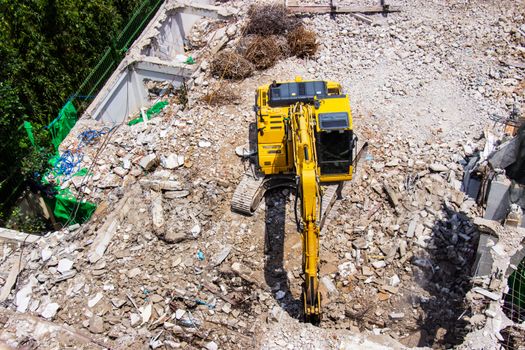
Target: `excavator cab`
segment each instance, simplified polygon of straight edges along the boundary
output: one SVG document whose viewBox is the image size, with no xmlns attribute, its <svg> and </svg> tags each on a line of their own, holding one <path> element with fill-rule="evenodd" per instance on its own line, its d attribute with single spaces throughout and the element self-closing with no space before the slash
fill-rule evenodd
<svg viewBox="0 0 525 350">
<path fill-rule="evenodd" d="M 352 127 L 352 121 L 350 107 L 347 95 L 332 95 L 318 101 L 316 108 L 316 121 L 315 136 L 318 164 L 320 171 L 320 178 L 322 182 L 331 182 L 351 180 L 353 171 L 353 150 L 355 146 L 355 142 Z"/>
<path fill-rule="evenodd" d="M 318 162 L 320 169 L 321 176 L 326 175 L 333 175 L 348 174 L 352 165 L 353 145 L 352 131 L 335 127 L 322 128 L 320 132 L 316 136 Z M 331 118 L 342 125 L 344 125 L 344 120 L 348 118 L 343 115 L 337 115 L 339 113 L 325 114 L 320 116 L 321 125 L 324 120 Z"/>
</svg>

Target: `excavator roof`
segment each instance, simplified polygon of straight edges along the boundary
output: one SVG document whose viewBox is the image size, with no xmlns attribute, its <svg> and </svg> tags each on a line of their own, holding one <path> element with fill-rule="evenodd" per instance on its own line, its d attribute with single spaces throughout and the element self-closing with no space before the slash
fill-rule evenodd
<svg viewBox="0 0 525 350">
<path fill-rule="evenodd" d="M 319 100 L 318 105 L 315 112 L 318 117 L 318 128 L 321 130 L 346 129 L 350 129 L 352 128 L 350 104 L 347 95 L 331 95 Z"/>
<path fill-rule="evenodd" d="M 328 96 L 324 96 L 323 98 L 319 98 L 319 105 L 317 109 L 318 113 L 327 112 L 332 112 L 343 111 L 348 112 L 350 108 L 349 100 L 347 95 L 332 95 Z"/>
</svg>

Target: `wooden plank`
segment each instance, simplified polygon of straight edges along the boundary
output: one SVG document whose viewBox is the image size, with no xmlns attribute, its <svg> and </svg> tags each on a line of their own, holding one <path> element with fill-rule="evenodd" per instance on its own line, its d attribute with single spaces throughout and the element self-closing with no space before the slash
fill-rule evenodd
<svg viewBox="0 0 525 350">
<path fill-rule="evenodd" d="M 42 237 L 38 235 L 36 235 L 29 234 L 22 232 L 5 228 L 0 228 L 0 240 L 9 240 L 28 243 L 33 243 L 39 239 Z"/>
<path fill-rule="evenodd" d="M 357 19 L 361 21 L 370 25 L 373 25 L 374 23 L 373 19 L 372 19 L 369 17 L 359 13 L 351 13 L 352 16 Z"/>
<path fill-rule="evenodd" d="M 337 6 L 337 5 L 333 7 L 324 5 L 288 5 L 287 7 L 290 12 L 295 13 L 382 13 L 397 12 L 401 11 L 400 6 L 393 6 L 389 5 L 381 6 Z"/>
</svg>

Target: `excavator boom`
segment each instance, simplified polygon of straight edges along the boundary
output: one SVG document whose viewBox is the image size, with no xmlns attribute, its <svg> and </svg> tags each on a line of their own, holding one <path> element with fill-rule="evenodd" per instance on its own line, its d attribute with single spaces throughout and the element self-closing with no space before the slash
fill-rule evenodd
<svg viewBox="0 0 525 350">
<path fill-rule="evenodd" d="M 299 180 L 298 196 L 301 200 L 301 205 L 303 256 L 305 282 L 303 288 L 303 298 L 305 318 L 310 322 L 317 324 L 320 320 L 320 294 L 318 290 L 318 283 L 319 228 L 318 224 L 319 218 L 318 212 L 320 208 L 320 189 L 318 168 L 315 150 L 314 126 L 315 120 L 313 111 L 314 107 L 298 102 L 290 109 L 291 117 L 289 121 L 289 126 L 292 132 L 292 141 L 296 176 Z"/>
</svg>

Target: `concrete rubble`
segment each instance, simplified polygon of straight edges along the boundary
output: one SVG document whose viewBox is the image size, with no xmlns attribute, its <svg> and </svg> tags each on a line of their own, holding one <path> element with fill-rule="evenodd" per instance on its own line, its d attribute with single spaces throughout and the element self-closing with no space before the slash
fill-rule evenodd
<svg viewBox="0 0 525 350">
<path fill-rule="evenodd" d="M 20 249 L 21 241 L 5 240 L 0 253 L 0 341 L 14 348 L 30 342 L 44 348 L 98 348 L 209 349 L 385 349 L 422 348 L 496 349 L 503 340 L 501 330 L 514 323 L 501 311 L 507 283 L 511 259 L 525 247 L 523 229 L 481 219 L 484 210 L 461 189 L 465 166 L 472 155 L 483 150 L 488 137 L 481 136 L 491 114 L 505 115 L 515 104 L 525 111 L 524 69 L 508 63 L 525 58 L 525 6 L 518 2 L 488 3 L 483 1 L 435 3 L 423 1 L 396 1 L 403 11 L 385 16 L 371 14 L 372 24 L 350 15 L 303 16 L 303 23 L 318 34 L 320 52 L 311 59 L 287 58 L 245 80 L 224 83 L 208 72 L 214 52 L 237 45 L 250 1 L 228 1 L 228 6 L 238 15 L 229 21 L 201 17 L 187 35 L 194 51 L 188 52 L 196 61 L 188 92 L 187 108 L 168 95 L 162 97 L 170 104 L 146 123 L 108 125 L 96 119 L 82 118 L 60 147 L 64 150 L 78 142 L 77 136 L 84 130 L 114 127 L 108 135 L 85 147 L 82 167 L 92 166 L 84 182 L 71 178 L 61 185 L 99 205 L 91 220 L 76 230 L 65 229 L 49 233 Z M 371 148 L 329 215 L 321 235 L 320 270 L 324 317 L 320 328 L 301 322 L 301 240 L 294 223 L 293 194 L 287 189 L 271 192 L 252 218 L 230 212 L 230 198 L 245 168 L 235 149 L 246 144 L 255 88 L 274 79 L 292 80 L 298 74 L 307 79 L 327 79 L 341 82 L 351 98 L 356 132 Z M 227 83 L 242 94 L 238 102 L 210 108 L 199 98 Z M 363 0 L 362 6 L 376 2 Z"/>
</svg>

